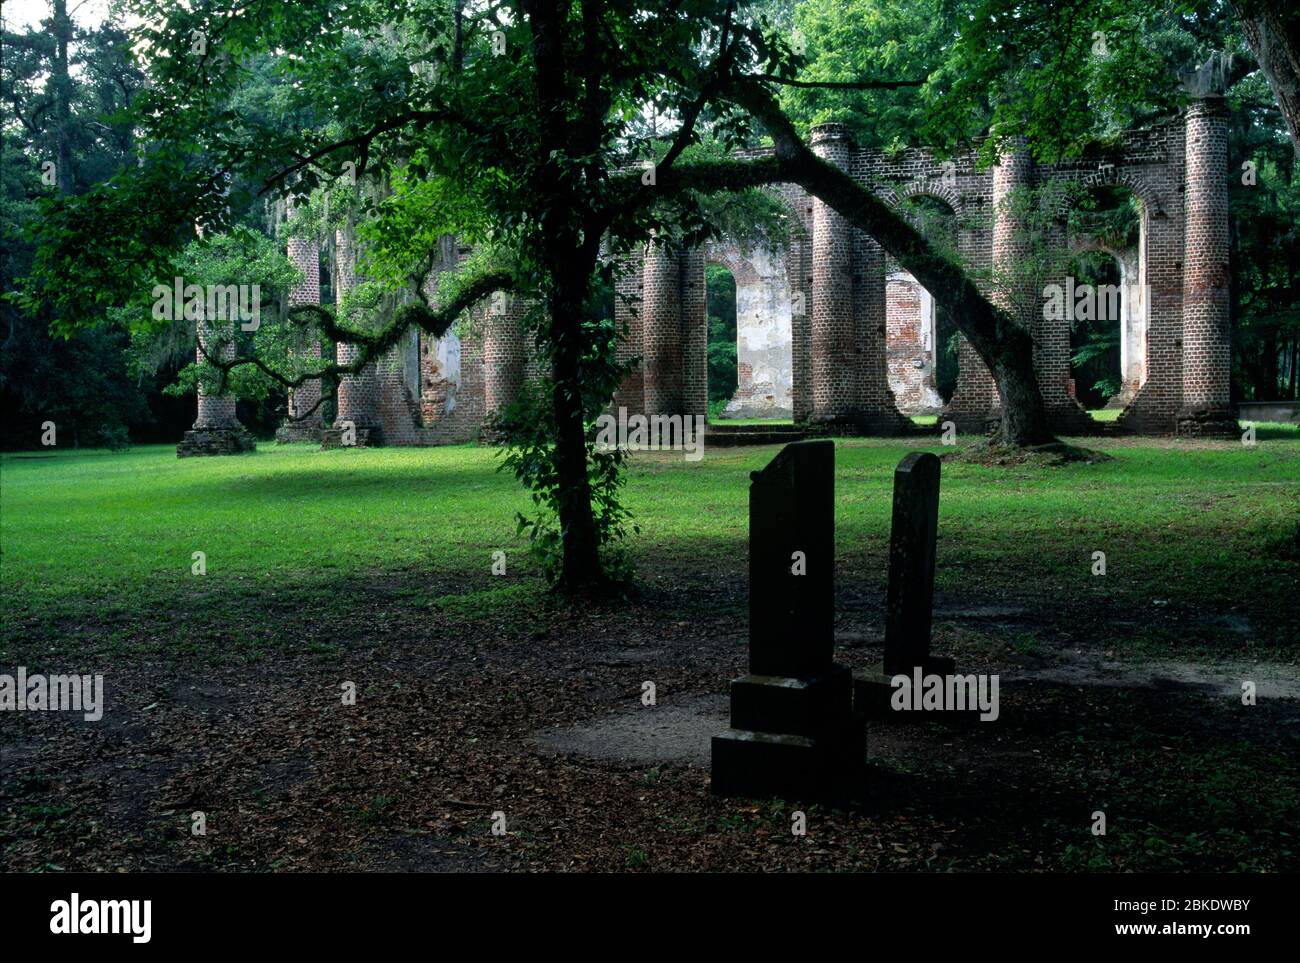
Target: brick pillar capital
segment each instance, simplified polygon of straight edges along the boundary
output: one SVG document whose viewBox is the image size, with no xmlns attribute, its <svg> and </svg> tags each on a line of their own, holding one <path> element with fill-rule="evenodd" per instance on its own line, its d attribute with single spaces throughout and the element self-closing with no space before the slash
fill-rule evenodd
<svg viewBox="0 0 1300 963">
<path fill-rule="evenodd" d="M 1224 96 L 1214 94 L 1192 100 L 1187 107 L 1186 113 L 1187 119 L 1198 118 L 1220 118 L 1226 120 L 1230 115 L 1230 109 Z"/>
<path fill-rule="evenodd" d="M 810 133 L 810 145 L 815 152 L 821 147 L 838 142 L 850 145 L 852 139 L 847 125 L 839 123 L 825 123 L 812 126 Z"/>
</svg>

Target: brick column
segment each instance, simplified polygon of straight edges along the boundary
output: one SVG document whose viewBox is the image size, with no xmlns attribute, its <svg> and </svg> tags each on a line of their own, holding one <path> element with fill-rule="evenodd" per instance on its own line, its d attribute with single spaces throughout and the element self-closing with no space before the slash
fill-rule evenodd
<svg viewBox="0 0 1300 963">
<path fill-rule="evenodd" d="M 320 379 L 311 379 L 296 388 L 290 389 L 288 399 L 288 418 L 276 432 L 278 443 L 312 440 L 318 441 L 324 424 L 323 415 L 319 402 L 322 390 Z M 303 280 L 289 290 L 288 299 L 290 307 L 301 305 L 320 305 L 319 247 L 314 239 L 291 237 L 287 243 L 287 257 L 303 275 Z M 321 358 L 321 344 L 313 329 L 304 350 L 305 358 L 314 359 Z"/>
<path fill-rule="evenodd" d="M 1040 329 L 1043 311 L 1041 294 L 1034 289 L 1036 279 L 1027 275 L 1024 265 L 1032 255 L 1032 244 L 1025 224 L 1013 211 L 1013 193 L 1031 188 L 1034 184 L 1033 159 L 1026 150 L 1002 154 L 993 170 L 993 201 L 995 209 L 992 243 L 993 301 L 1011 316 L 1014 321 L 1034 337 L 1034 364 L 1041 391 L 1046 392 L 1043 384 L 1041 346 L 1037 335 Z"/>
<path fill-rule="evenodd" d="M 200 384 L 197 393 L 197 417 L 193 426 L 195 430 L 230 429 L 240 427 L 236 415 L 236 399 L 230 395 L 212 395 Z M 200 320 L 195 327 L 200 346 L 196 348 L 196 362 L 202 364 L 205 360 L 204 354 L 205 350 L 221 361 L 232 361 L 236 356 L 236 348 L 233 338 L 233 322 L 226 321 L 212 326 Z"/>
<path fill-rule="evenodd" d="M 1012 193 L 1033 187 L 1033 160 L 1026 150 L 1001 155 L 993 170 L 993 202 L 995 206 L 992 246 L 993 267 L 997 289 L 995 299 L 1003 309 L 1009 311 L 1022 326 L 1032 329 L 1037 300 L 1018 269 L 1019 263 L 1031 254 L 1031 245 L 1023 223 L 1012 210 Z"/>
<path fill-rule="evenodd" d="M 1186 115 L 1185 157 L 1186 187 L 1184 197 L 1184 260 L 1182 306 L 1182 406 L 1177 415 L 1178 434 L 1234 436 L 1240 434 L 1229 392 L 1231 355 L 1230 340 L 1228 201 L 1227 166 L 1228 110 L 1221 96 L 1193 101 Z"/>
<path fill-rule="evenodd" d="M 887 301 L 886 292 L 886 254 L 877 242 L 855 228 L 852 232 L 856 269 L 853 278 L 855 324 L 857 336 L 855 375 L 858 406 L 854 417 L 860 431 L 874 435 L 892 435 L 908 431 L 911 422 L 900 413 L 889 381 L 886 336 Z"/>
<path fill-rule="evenodd" d="M 373 361 L 359 373 L 342 376 L 337 391 L 335 424 L 323 436 L 323 445 L 331 448 L 340 444 L 345 421 L 356 427 L 356 446 L 378 443 L 374 412 L 377 390 Z M 356 254 L 349 236 L 340 229 L 335 237 L 335 284 L 336 304 L 341 307 L 345 297 L 357 284 L 356 267 Z M 336 344 L 336 361 L 341 365 L 350 363 L 360 356 L 362 350 L 356 345 L 341 341 Z"/>
<path fill-rule="evenodd" d="M 697 247 L 679 256 L 679 276 L 682 330 L 683 374 L 682 413 L 691 416 L 708 416 L 708 367 L 707 354 L 708 332 L 707 303 L 705 275 L 706 263 L 704 248 Z"/>
<path fill-rule="evenodd" d="M 811 423 L 850 422 L 858 407 L 857 382 L 854 371 L 857 347 L 852 278 L 852 238 L 849 223 L 823 200 L 813 198 L 811 347 L 810 358 L 812 406 Z M 842 169 L 848 168 L 851 150 L 847 128 L 839 124 L 824 124 L 812 128 L 811 148 L 818 157 Z"/>
<path fill-rule="evenodd" d="M 524 313 L 522 301 L 517 297 L 495 294 L 489 301 L 484 331 L 484 344 L 485 408 L 488 416 L 501 416 L 518 397 L 524 381 L 525 347 L 521 324 Z"/>
<path fill-rule="evenodd" d="M 197 390 L 197 417 L 192 429 L 186 432 L 177 447 L 177 457 L 234 454 L 255 449 L 255 442 L 236 418 L 236 399 L 230 395 L 212 395 L 200 384 Z M 223 321 L 212 327 L 204 320 L 196 321 L 196 335 L 200 346 L 196 348 L 196 363 L 205 362 L 204 349 L 218 360 L 229 361 L 236 357 L 233 321 Z"/>
<path fill-rule="evenodd" d="M 683 355 L 683 331 L 681 321 L 681 291 L 678 253 L 665 244 L 650 242 L 645 258 L 642 302 L 645 414 L 680 414 L 684 410 Z"/>
<path fill-rule="evenodd" d="M 612 404 L 615 414 L 620 406 L 631 412 L 641 412 L 644 407 L 644 381 L 642 280 L 644 257 L 643 252 L 635 250 L 619 259 L 615 280 L 615 322 L 619 333 L 615 356 L 620 363 L 627 363 L 637 359 L 635 367 L 624 379 L 615 393 Z"/>
<path fill-rule="evenodd" d="M 994 428 L 1001 417 L 1000 396 L 991 372 L 964 334 L 959 334 L 958 369 L 957 380 L 953 394 L 940 416 L 940 421 L 951 421 L 963 432 L 984 433 Z M 1006 171 L 1001 163 L 993 168 L 991 202 L 993 209 L 992 238 L 988 263 L 996 275 L 1011 253 L 1013 231 L 1004 202 L 1008 193 L 1028 171 L 1026 165 L 1010 165 Z M 972 257 L 980 245 L 980 239 L 973 232 L 963 231 L 959 235 L 959 248 L 966 257 Z M 985 288 L 985 294 L 996 302 L 1000 298 L 996 284 Z"/>
</svg>

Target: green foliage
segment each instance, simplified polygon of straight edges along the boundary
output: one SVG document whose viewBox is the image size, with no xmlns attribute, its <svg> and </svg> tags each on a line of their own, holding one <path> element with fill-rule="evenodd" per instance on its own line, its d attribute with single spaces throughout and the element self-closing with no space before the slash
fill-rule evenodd
<svg viewBox="0 0 1300 963">
<path fill-rule="evenodd" d="M 794 6 L 794 25 L 806 44 L 806 66 L 799 74 L 800 80 L 841 83 L 868 80 L 922 80 L 938 86 L 951 71 L 944 63 L 962 14 L 975 6 L 965 0 L 806 0 Z M 805 130 L 816 123 L 846 123 L 863 146 L 892 149 L 923 143 L 927 106 L 924 88 L 907 87 L 896 90 L 847 91 L 788 87 L 782 92 L 782 106 Z"/>
<path fill-rule="evenodd" d="M 1106 373 L 1088 383 L 1087 377 L 1080 387 L 1088 389 L 1088 395 L 1081 394 L 1080 401 L 1088 408 L 1119 393 L 1123 383 L 1117 367 L 1120 347 L 1120 331 L 1114 323 L 1106 324 L 1101 331 L 1097 326 L 1098 322 L 1093 322 L 1082 331 L 1082 343 L 1073 352 L 1070 360 L 1077 371 L 1084 372 L 1098 366 L 1093 362 L 1098 362 Z"/>
<path fill-rule="evenodd" d="M 1139 243 L 1142 212 L 1142 204 L 1139 198 L 1126 188 L 1097 187 L 1090 190 L 1078 190 L 1069 197 L 1070 205 L 1066 218 L 1066 227 L 1072 237 L 1082 237 L 1118 252 L 1135 246 Z"/>
<path fill-rule="evenodd" d="M 128 369 L 127 338 L 123 333 L 103 326 L 81 331 L 72 339 L 50 339 L 34 324 L 15 325 L 0 358 L 0 393 L 7 411 L 0 439 L 7 448 L 38 448 L 42 423 L 52 421 L 56 426 L 58 444 L 72 447 L 97 446 L 120 449 L 126 446 L 126 425 L 147 422 L 148 412 L 142 391 Z"/>
<path fill-rule="evenodd" d="M 1231 11 L 1200 4 L 1201 9 L 1140 6 L 1129 0 L 1040 0 L 1028 4 L 1014 0 L 981 0 L 969 7 L 957 41 L 947 52 L 944 77 L 927 87 L 927 140 L 953 144 L 970 141 L 986 130 L 992 135 L 980 147 L 986 161 L 1024 138 L 1034 155 L 1046 160 L 1082 154 L 1093 142 L 1112 140 L 1122 131 L 1151 116 L 1168 115 L 1183 101 L 1177 70 L 1200 63 L 1211 51 L 1241 42 L 1230 34 Z"/>
<path fill-rule="evenodd" d="M 530 492 L 534 508 L 532 514 L 516 513 L 517 533 L 525 537 L 545 579 L 554 585 L 562 577 L 564 548 L 559 516 L 562 487 L 556 465 L 555 427 L 550 421 L 552 383 L 534 382 L 523 392 L 513 408 L 508 433 L 510 444 L 504 452 L 501 467 L 510 471 Z M 632 575 L 623 543 L 628 534 L 639 532 L 639 527 L 631 523 L 631 513 L 619 500 L 619 491 L 625 482 L 621 469 L 627 452 L 623 449 L 601 450 L 595 443 L 594 425 L 586 446 L 587 475 L 604 572 L 613 580 L 626 582 Z"/>
<path fill-rule="evenodd" d="M 936 389 L 943 400 L 947 402 L 955 392 L 959 373 L 961 335 L 945 311 L 937 311 L 936 322 L 936 344 L 940 346 L 936 360 Z"/>
<path fill-rule="evenodd" d="M 256 287 L 258 316 L 256 320 L 233 319 L 226 334 L 214 323 L 207 347 L 208 358 L 220 358 L 220 347 L 232 336 L 237 347 L 255 345 L 256 354 L 270 366 L 290 374 L 300 373 L 308 362 L 301 351 L 304 329 L 281 316 L 281 295 L 302 277 L 273 239 L 248 231 L 241 230 L 193 242 L 174 260 L 175 276 L 205 291 L 214 286 L 245 285 L 250 304 Z M 173 300 L 174 278 L 159 278 L 146 296 L 137 297 L 125 307 L 110 310 L 109 314 L 121 328 L 136 333 L 137 365 L 146 370 L 165 360 L 156 349 L 160 344 L 178 346 L 188 357 L 194 349 L 195 319 L 177 314 L 173 303 L 170 320 L 161 316 L 161 301 Z M 190 363 L 180 371 L 177 382 L 166 390 L 171 395 L 191 394 L 201 383 L 208 392 L 233 394 L 241 398 L 263 399 L 280 385 L 259 368 L 238 367 L 225 374 L 207 359 Z"/>
<path fill-rule="evenodd" d="M 1113 141 L 1122 131 L 1157 116 L 1169 116 L 1184 100 L 1177 72 L 1202 62 L 1213 50 L 1243 50 L 1233 11 L 1227 4 L 1197 3 L 1149 6 L 1123 0 L 809 0 L 796 6 L 795 19 L 808 47 L 801 79 L 842 83 L 866 80 L 924 81 L 923 85 L 895 90 L 788 89 L 782 103 L 803 126 L 826 122 L 847 123 L 861 144 L 888 149 L 927 146 L 944 150 L 977 143 L 986 162 L 1023 139 L 1039 158 L 1048 160 L 1083 153 L 1097 142 Z"/>
<path fill-rule="evenodd" d="M 1230 101 L 1234 112 L 1229 147 L 1229 189 L 1233 218 L 1231 271 L 1232 275 L 1234 381 L 1245 399 L 1268 400 L 1300 397 L 1300 185 L 1296 178 L 1295 153 L 1289 140 L 1279 129 L 1272 93 L 1261 76 L 1253 76 L 1234 87 Z"/>
<path fill-rule="evenodd" d="M 36 254 L 31 232 L 57 194 L 77 196 L 134 160 L 134 130 L 122 112 L 144 77 L 126 56 L 128 34 L 112 19 L 92 31 L 77 28 L 68 20 L 64 28 L 51 19 L 32 31 L 3 33 L 4 70 L 0 72 L 0 97 L 8 108 L 0 148 L 0 278 L 4 282 L 0 298 L 0 401 L 7 415 L 0 426 L 0 446 L 37 447 L 44 421 L 54 421 L 60 445 L 103 445 L 117 450 L 125 446 L 127 425 L 141 425 L 151 420 L 145 397 L 151 383 L 133 378 L 128 362 L 128 339 L 105 324 L 101 312 L 83 315 L 71 339 L 49 336 L 49 312 L 23 310 L 15 283 L 30 272 Z M 59 33 L 66 28 L 68 64 L 59 59 Z M 58 281 L 65 290 L 77 287 L 68 271 Z"/>
<path fill-rule="evenodd" d="M 709 404 L 729 401 L 734 394 L 738 384 L 737 349 L 733 327 L 729 328 L 721 319 L 709 317 L 709 341 L 707 353 L 708 365 L 708 388 Z"/>
<path fill-rule="evenodd" d="M 517 533 L 526 537 L 531 551 L 548 583 L 557 584 L 563 575 L 564 545 L 560 516 L 562 499 L 568 496 L 560 476 L 554 396 L 558 389 L 552 377 L 527 381 L 513 405 L 499 420 L 489 424 L 489 431 L 500 434 L 507 443 L 499 469 L 510 471 L 530 491 L 533 513 L 516 512 Z M 598 320 L 585 322 L 589 351 L 582 360 L 582 397 L 572 400 L 581 406 L 584 416 L 584 453 L 588 486 L 602 568 L 610 583 L 629 583 L 632 573 L 624 542 L 629 535 L 640 531 L 619 495 L 626 481 L 623 469 L 629 452 L 620 447 L 605 449 L 597 444 L 597 417 L 606 409 L 607 400 L 630 371 L 630 365 L 616 361 L 617 328 L 608 314 Z M 592 295 L 602 301 L 599 288 Z"/>
<path fill-rule="evenodd" d="M 1078 399 L 1086 408 L 1098 408 L 1120 391 L 1122 384 L 1120 366 L 1121 320 L 1114 317 L 1074 318 L 1071 324 L 1072 363 Z M 1122 280 L 1118 266 L 1113 256 L 1101 251 L 1087 251 L 1069 261 L 1068 270 L 1077 285 L 1092 285 L 1094 289 L 1106 285 L 1119 285 Z M 1121 205 L 1118 210 L 1121 215 L 1127 209 Z"/>
<path fill-rule="evenodd" d="M 720 402 L 718 414 L 735 392 L 738 383 L 737 356 L 736 282 L 730 271 L 721 265 L 711 264 L 706 269 L 707 314 L 709 327 L 707 352 L 708 362 L 708 393 L 710 417 L 715 417 L 714 404 Z"/>
</svg>

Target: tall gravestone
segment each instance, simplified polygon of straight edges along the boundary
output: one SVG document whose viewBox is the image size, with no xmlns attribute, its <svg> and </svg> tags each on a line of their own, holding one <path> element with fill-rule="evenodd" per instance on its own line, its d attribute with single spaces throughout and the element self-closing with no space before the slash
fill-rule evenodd
<svg viewBox="0 0 1300 963">
<path fill-rule="evenodd" d="M 883 661 L 866 671 L 854 674 L 855 708 L 868 719 L 886 719 L 900 714 L 893 712 L 890 704 L 893 688 L 891 681 L 897 674 L 911 676 L 918 667 L 924 675 L 948 676 L 956 671 L 953 659 L 930 655 L 930 645 L 940 480 L 940 461 L 933 453 L 913 452 L 906 455 L 895 469 L 889 563 L 885 641 Z"/>
<path fill-rule="evenodd" d="M 851 673 L 833 662 L 834 578 L 834 445 L 829 439 L 788 444 L 764 470 L 752 473 L 750 495 L 750 672 L 731 683 L 731 728 L 712 739 L 712 789 L 716 794 L 797 798 L 850 799 L 860 795 L 865 779 L 865 735 L 862 720 L 853 714 Z"/>
</svg>

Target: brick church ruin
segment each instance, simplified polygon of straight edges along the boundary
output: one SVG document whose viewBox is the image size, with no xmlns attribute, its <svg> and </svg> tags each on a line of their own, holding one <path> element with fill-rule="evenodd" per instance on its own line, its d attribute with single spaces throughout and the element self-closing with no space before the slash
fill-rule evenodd
<svg viewBox="0 0 1300 963">
<path fill-rule="evenodd" d="M 1044 312 L 1045 284 L 1072 285 L 1067 277 L 1037 277 L 1028 291 L 996 283 L 1034 255 L 1007 199 L 1016 189 L 1064 184 L 1131 193 L 1138 213 L 1137 237 L 1119 248 L 1067 228 L 1063 217 L 1048 241 L 1059 252 L 1103 251 L 1114 260 L 1127 292 L 1117 324 L 1121 351 L 1118 430 L 1160 434 L 1223 434 L 1237 429 L 1229 394 L 1230 357 L 1227 110 L 1220 96 L 1195 100 L 1183 116 L 1156 127 L 1129 133 L 1106 154 L 1043 166 L 1021 153 L 978 171 L 973 152 L 941 161 L 922 148 L 893 153 L 859 148 L 839 124 L 814 127 L 810 146 L 893 206 L 923 198 L 951 216 L 952 242 L 966 264 L 987 280 L 989 293 L 1034 334 L 1038 381 L 1057 432 L 1083 434 L 1097 427 L 1077 400 L 1071 372 L 1071 320 Z M 724 239 L 687 251 L 653 244 L 623 267 L 615 304 L 622 358 L 642 361 L 616 394 L 613 406 L 647 414 L 707 414 L 706 264 L 723 264 L 735 278 L 739 387 L 722 417 L 773 418 L 876 435 L 911 430 L 910 414 L 932 413 L 966 431 L 985 432 L 998 417 L 999 397 L 990 373 L 964 338 L 960 338 L 955 385 L 945 400 L 936 379 L 940 350 L 934 299 L 872 240 L 823 203 L 792 184 L 775 188 L 788 213 L 789 237 L 783 246 L 746 245 Z M 293 390 L 281 439 L 337 442 L 340 425 L 353 424 L 359 444 L 432 445 L 475 440 L 489 415 L 507 408 L 536 368 L 519 322 L 524 305 L 500 296 L 478 310 L 463 332 L 436 339 L 414 330 L 382 359 L 340 382 L 333 425 L 325 425 L 320 411 L 296 421 L 319 400 L 319 383 Z M 178 451 L 183 455 L 241 450 L 233 400 L 200 392 L 197 421 Z M 289 294 L 291 304 L 320 303 L 321 261 L 317 243 L 290 237 L 287 252 L 305 279 Z M 334 241 L 330 284 L 337 300 L 356 283 L 355 253 L 342 233 Z M 430 290 L 470 252 L 448 239 L 427 282 Z M 356 347 L 340 343 L 337 360 L 355 358 Z"/>
</svg>

